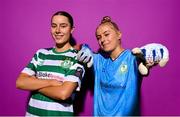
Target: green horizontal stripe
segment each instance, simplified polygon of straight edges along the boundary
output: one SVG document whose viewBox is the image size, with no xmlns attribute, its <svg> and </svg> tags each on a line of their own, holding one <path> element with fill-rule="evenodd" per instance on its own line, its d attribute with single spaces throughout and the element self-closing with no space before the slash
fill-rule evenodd
<svg viewBox="0 0 180 117">
<path fill-rule="evenodd" d="M 70 98 L 66 100 L 56 100 L 48 97 L 42 94 L 38 93 L 33 93 L 32 98 L 38 100 L 49 102 L 54 102 L 63 103 L 72 104 L 73 102 L 71 98 Z"/>
<path fill-rule="evenodd" d="M 73 113 L 71 112 L 58 111 L 46 110 L 37 108 L 30 106 L 28 106 L 28 113 L 39 116 L 73 116 Z"/>
<path fill-rule="evenodd" d="M 65 75 L 67 76 L 68 75 L 75 75 L 76 70 L 70 70 L 68 71 L 67 71 Z"/>
<path fill-rule="evenodd" d="M 50 54 L 52 55 L 48 55 L 41 53 L 39 53 L 38 57 L 43 60 L 69 60 L 73 62 L 77 62 L 78 61 L 74 59 L 76 58 L 72 57 L 63 55 L 54 55 Z"/>
<path fill-rule="evenodd" d="M 51 66 L 45 65 L 43 66 L 39 66 L 37 67 L 37 71 L 43 71 L 54 72 L 58 73 L 65 74 L 65 76 L 70 75 L 74 75 L 75 71 L 73 68 L 73 70 L 67 69 L 69 68 L 64 68 L 60 66 Z"/>
<path fill-rule="evenodd" d="M 35 68 L 34 64 L 30 63 L 27 65 L 27 68 L 31 68 L 29 69 L 35 70 Z"/>
<path fill-rule="evenodd" d="M 68 52 L 77 53 L 78 51 L 74 49 L 69 49 L 63 52 L 58 52 L 54 49 L 56 48 L 52 48 L 52 52 L 53 52 L 57 54 L 67 53 Z"/>
</svg>

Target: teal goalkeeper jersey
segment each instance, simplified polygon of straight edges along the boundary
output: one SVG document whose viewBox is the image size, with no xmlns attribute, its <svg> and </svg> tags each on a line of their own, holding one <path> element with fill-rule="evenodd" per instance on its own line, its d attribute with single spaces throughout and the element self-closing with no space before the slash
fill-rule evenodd
<svg viewBox="0 0 180 117">
<path fill-rule="evenodd" d="M 124 116 L 139 115 L 139 92 L 140 82 L 141 80 L 138 73 L 138 69 L 136 60 L 135 56 L 133 56 L 130 50 L 125 50 L 120 54 L 116 60 L 112 60 L 108 57 L 101 54 L 95 54 L 94 57 L 94 61 L 95 81 L 94 102 L 94 115 L 97 116 Z"/>
</svg>

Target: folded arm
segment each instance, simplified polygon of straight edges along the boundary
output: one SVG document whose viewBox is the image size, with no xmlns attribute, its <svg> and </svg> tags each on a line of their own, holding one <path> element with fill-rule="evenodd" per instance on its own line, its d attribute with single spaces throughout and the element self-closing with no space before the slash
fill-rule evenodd
<svg viewBox="0 0 180 117">
<path fill-rule="evenodd" d="M 16 87 L 19 89 L 27 90 L 31 91 L 35 91 L 36 90 L 45 95 L 54 99 L 60 100 L 64 100 L 70 97 L 75 89 L 76 89 L 77 85 L 77 84 L 78 83 L 74 82 L 67 81 L 63 83 L 53 79 L 46 79 L 48 80 L 43 79 L 39 79 L 34 76 L 31 76 L 25 73 L 21 73 L 18 78 L 16 82 Z"/>
<path fill-rule="evenodd" d="M 39 89 L 38 91 L 43 94 L 54 99 L 61 100 L 65 100 L 71 96 L 73 92 L 77 87 L 78 83 L 77 85 L 77 82 L 73 82 L 67 81 L 61 84 L 63 85 L 60 86 L 52 86 Z"/>
<path fill-rule="evenodd" d="M 54 86 L 60 86 L 62 83 L 56 80 L 52 79 L 39 79 L 34 76 L 29 75 L 25 73 L 21 73 L 16 81 L 16 87 L 19 89 L 34 91 L 34 90 L 38 90 L 45 87 Z"/>
</svg>

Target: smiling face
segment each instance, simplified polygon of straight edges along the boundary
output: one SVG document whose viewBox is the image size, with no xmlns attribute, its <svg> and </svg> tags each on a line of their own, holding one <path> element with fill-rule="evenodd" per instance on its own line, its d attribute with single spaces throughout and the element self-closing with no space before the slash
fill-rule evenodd
<svg viewBox="0 0 180 117">
<path fill-rule="evenodd" d="M 72 32 L 73 32 L 73 29 L 67 17 L 62 15 L 56 15 L 52 17 L 51 26 L 51 34 L 57 46 L 58 45 L 63 46 L 67 44 L 69 44 L 70 37 Z"/>
<path fill-rule="evenodd" d="M 97 39 L 101 49 L 106 52 L 112 52 L 116 50 L 120 45 L 120 43 L 121 33 L 116 29 L 109 23 L 105 23 L 103 24 L 102 24 L 97 28 L 96 33 L 96 37 Z"/>
</svg>

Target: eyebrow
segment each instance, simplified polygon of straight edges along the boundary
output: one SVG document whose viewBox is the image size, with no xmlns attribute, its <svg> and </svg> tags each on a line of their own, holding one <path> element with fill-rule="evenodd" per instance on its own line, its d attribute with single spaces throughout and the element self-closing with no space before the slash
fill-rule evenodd
<svg viewBox="0 0 180 117">
<path fill-rule="evenodd" d="M 68 23 L 60 23 L 60 25 L 68 25 Z M 50 24 L 56 24 L 58 23 L 53 22 Z"/>
<path fill-rule="evenodd" d="M 110 31 L 106 31 L 104 32 L 102 33 L 104 34 L 109 32 Z"/>
<path fill-rule="evenodd" d="M 108 33 L 110 31 L 104 31 L 102 34 Z M 101 35 L 96 35 L 99 36 Z"/>
<path fill-rule="evenodd" d="M 66 23 L 60 23 L 60 25 L 69 25 Z"/>
</svg>

